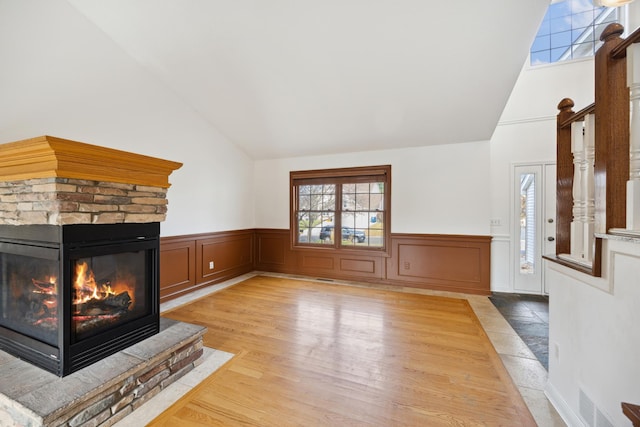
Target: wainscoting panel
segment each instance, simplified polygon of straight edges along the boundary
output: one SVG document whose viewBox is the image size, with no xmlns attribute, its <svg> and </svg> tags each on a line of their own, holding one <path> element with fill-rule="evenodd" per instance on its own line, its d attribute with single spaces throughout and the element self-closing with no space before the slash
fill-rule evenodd
<svg viewBox="0 0 640 427">
<path fill-rule="evenodd" d="M 163 302 L 188 293 L 200 288 L 239 276 L 252 271 L 254 267 L 254 230 L 239 230 L 183 236 L 162 237 L 160 244 L 160 300 Z"/>
<path fill-rule="evenodd" d="M 332 251 L 322 250 L 317 251 L 309 250 L 299 252 L 297 256 L 298 262 L 297 274 L 329 278 L 355 280 L 368 280 L 378 282 L 382 279 L 384 262 L 382 256 L 378 255 L 363 256 L 340 253 L 337 254 Z"/>
<path fill-rule="evenodd" d="M 200 259 L 199 268 L 197 271 L 200 282 L 206 282 L 222 277 L 234 277 L 245 273 L 253 269 L 253 232 L 249 231 L 228 233 L 217 233 L 214 237 L 207 239 L 201 239 L 197 240 L 198 261 Z M 234 274 L 234 270 L 238 270 L 238 274 Z"/>
<path fill-rule="evenodd" d="M 289 234 L 288 229 L 255 229 L 255 235 L 256 245 L 255 262 L 254 266 L 256 270 L 271 272 L 295 274 L 295 256 L 290 247 Z"/>
<path fill-rule="evenodd" d="M 385 265 L 383 256 L 376 253 L 372 255 L 359 253 L 355 254 L 344 251 L 340 253 L 324 248 L 315 249 L 309 248 L 292 250 L 288 229 L 256 229 L 256 270 L 283 273 L 305 275 L 313 277 L 354 280 L 373 280 L 378 282 L 383 278 Z"/>
<path fill-rule="evenodd" d="M 286 248 L 288 242 L 276 236 L 268 236 L 258 235 L 257 241 L 258 247 L 257 254 L 261 257 L 256 260 L 258 264 L 266 264 L 285 265 L 287 246 Z"/>
<path fill-rule="evenodd" d="M 307 253 L 303 253 L 299 255 L 300 263 L 300 267 L 304 270 L 312 269 L 313 270 L 319 269 L 320 270 L 327 270 L 331 272 L 335 269 L 334 264 L 334 256 L 330 254 L 326 256 L 322 255 L 316 255 Z"/>
<path fill-rule="evenodd" d="M 162 238 L 160 244 L 160 297 L 161 301 L 167 300 L 189 292 L 196 285 L 196 250 L 195 241 L 191 239 L 171 238 L 166 239 Z"/>
<path fill-rule="evenodd" d="M 392 256 L 387 262 L 387 280 L 394 283 L 401 283 L 407 286 L 481 294 L 488 294 L 490 290 L 490 236 L 430 235 L 404 234 L 393 234 L 392 239 Z"/>
<path fill-rule="evenodd" d="M 358 273 L 375 274 L 376 270 L 376 264 L 375 260 L 369 260 L 355 259 L 343 257 L 340 260 L 340 269 L 343 271 L 348 271 Z"/>
<path fill-rule="evenodd" d="M 477 282 L 480 278 L 480 259 L 479 248 L 466 248 L 450 247 L 439 245 L 417 244 L 401 244 L 397 245 L 399 263 L 397 275 L 409 278 L 416 278 L 432 280 L 439 280 L 443 279 L 467 282 Z"/>
</svg>

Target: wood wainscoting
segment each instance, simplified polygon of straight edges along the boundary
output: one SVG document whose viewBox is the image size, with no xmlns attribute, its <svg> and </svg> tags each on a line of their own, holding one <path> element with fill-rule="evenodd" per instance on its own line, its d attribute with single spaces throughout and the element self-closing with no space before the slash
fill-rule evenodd
<svg viewBox="0 0 640 427">
<path fill-rule="evenodd" d="M 338 251 L 328 248 L 317 248 L 292 249 L 288 229 L 256 229 L 256 236 L 256 270 L 309 276 L 313 277 L 352 280 L 362 280 L 379 282 L 384 278 L 385 258 L 383 254 L 376 253 L 363 255 L 361 251 Z"/>
<path fill-rule="evenodd" d="M 162 237 L 160 243 L 160 301 L 163 302 L 191 292 L 197 289 L 230 279 L 252 271 L 254 267 L 254 230 L 237 230 L 182 236 Z"/>
<path fill-rule="evenodd" d="M 390 257 L 380 253 L 367 254 L 362 251 L 336 251 L 329 249 L 291 249 L 288 229 L 253 229 L 161 238 L 160 295 L 163 302 L 206 286 L 236 277 L 254 270 L 307 276 L 316 278 L 361 281 L 411 287 L 486 295 L 490 294 L 490 236 L 409 234 L 391 234 Z M 215 264 L 210 268 L 210 261 Z"/>
<path fill-rule="evenodd" d="M 392 256 L 387 260 L 386 282 L 407 286 L 484 295 L 490 294 L 490 258 L 491 236 L 455 235 L 395 234 L 392 234 L 391 243 Z"/>
</svg>

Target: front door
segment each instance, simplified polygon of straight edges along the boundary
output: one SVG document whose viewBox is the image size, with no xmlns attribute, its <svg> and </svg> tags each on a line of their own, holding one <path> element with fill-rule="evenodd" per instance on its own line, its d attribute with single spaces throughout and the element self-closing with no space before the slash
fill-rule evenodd
<svg viewBox="0 0 640 427">
<path fill-rule="evenodd" d="M 513 220 L 514 276 L 514 290 L 518 292 L 542 294 L 547 292 L 543 285 L 542 255 L 555 253 L 555 165 L 550 163 L 540 163 L 538 164 L 518 165 L 514 166 Z"/>
</svg>

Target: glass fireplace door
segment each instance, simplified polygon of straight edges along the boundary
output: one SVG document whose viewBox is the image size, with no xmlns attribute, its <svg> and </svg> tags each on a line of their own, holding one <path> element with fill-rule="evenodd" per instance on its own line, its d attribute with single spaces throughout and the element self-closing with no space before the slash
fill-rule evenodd
<svg viewBox="0 0 640 427">
<path fill-rule="evenodd" d="M 104 331 L 149 314 L 150 306 L 149 284 L 147 254 L 147 250 L 138 250 L 119 253 L 78 258 L 71 260 L 71 341 L 76 342 L 93 336 Z"/>
<path fill-rule="evenodd" d="M 3 243 L 0 252 L 0 326 L 56 347 L 58 343 L 58 330 L 60 279 L 59 250 L 50 248 L 29 247 L 30 254 L 26 255 L 23 245 Z"/>
<path fill-rule="evenodd" d="M 121 224 L 75 224 L 62 226 L 42 225 L 0 226 L 0 349 L 32 363 L 60 376 L 65 376 L 158 333 L 159 329 L 159 223 L 125 223 Z"/>
</svg>

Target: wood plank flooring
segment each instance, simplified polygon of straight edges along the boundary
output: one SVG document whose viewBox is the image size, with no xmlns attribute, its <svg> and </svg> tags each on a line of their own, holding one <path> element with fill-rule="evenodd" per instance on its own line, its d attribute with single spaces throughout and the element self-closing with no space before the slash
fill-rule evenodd
<svg viewBox="0 0 640 427">
<path fill-rule="evenodd" d="M 258 276 L 166 313 L 166 317 L 207 326 L 204 345 L 236 354 L 231 360 L 148 425 L 153 426 L 215 426 L 220 425 L 295 426 L 535 426 L 532 416 L 466 300 L 422 295 L 308 281 Z"/>
</svg>

